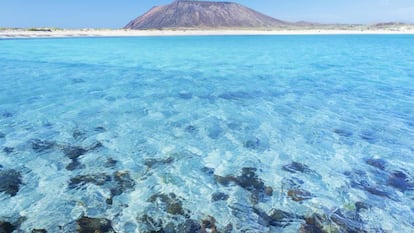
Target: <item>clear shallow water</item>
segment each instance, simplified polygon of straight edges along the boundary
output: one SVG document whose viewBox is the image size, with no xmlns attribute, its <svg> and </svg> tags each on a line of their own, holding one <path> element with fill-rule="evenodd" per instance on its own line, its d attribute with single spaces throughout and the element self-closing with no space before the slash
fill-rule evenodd
<svg viewBox="0 0 414 233">
<path fill-rule="evenodd" d="M 0 40 L 0 220 L 22 230 L 45 229 L 49 232 L 73 232 L 82 228 L 82 221 L 93 219 L 107 219 L 116 232 L 186 232 L 192 232 L 202 227 L 211 232 L 214 224 L 220 232 L 309 232 L 324 228 L 325 232 L 355 231 L 364 232 L 414 232 L 414 36 L 371 36 L 255 36 L 38 39 Z"/>
</svg>

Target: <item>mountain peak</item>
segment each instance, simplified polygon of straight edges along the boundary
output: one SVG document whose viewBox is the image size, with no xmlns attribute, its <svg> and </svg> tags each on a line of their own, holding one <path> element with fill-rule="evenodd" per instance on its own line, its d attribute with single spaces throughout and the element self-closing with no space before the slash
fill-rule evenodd
<svg viewBox="0 0 414 233">
<path fill-rule="evenodd" d="M 133 20 L 124 27 L 127 29 L 151 29 L 174 28 L 258 28 L 279 26 L 289 24 L 285 22 L 260 13 L 249 8 L 233 2 L 200 1 L 194 0 L 176 0 L 170 4 L 161 6 L 156 6 L 141 16 Z"/>
</svg>

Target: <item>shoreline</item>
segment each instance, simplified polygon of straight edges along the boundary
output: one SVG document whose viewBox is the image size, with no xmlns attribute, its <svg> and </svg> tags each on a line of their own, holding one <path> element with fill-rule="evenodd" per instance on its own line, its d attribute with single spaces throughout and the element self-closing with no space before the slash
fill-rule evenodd
<svg viewBox="0 0 414 233">
<path fill-rule="evenodd" d="M 258 30 L 254 29 L 250 30 L 246 29 L 216 29 L 212 30 L 208 29 L 203 30 L 197 29 L 184 29 L 148 30 L 138 30 L 116 29 L 73 29 L 51 30 L 38 30 L 10 29 L 0 30 L 0 39 L 27 38 L 59 38 L 82 37 L 134 37 L 157 36 L 210 36 L 231 35 L 351 35 L 356 34 L 361 35 L 402 34 L 414 34 L 414 28 L 400 29 L 315 29 L 311 29 L 286 29 Z"/>
</svg>

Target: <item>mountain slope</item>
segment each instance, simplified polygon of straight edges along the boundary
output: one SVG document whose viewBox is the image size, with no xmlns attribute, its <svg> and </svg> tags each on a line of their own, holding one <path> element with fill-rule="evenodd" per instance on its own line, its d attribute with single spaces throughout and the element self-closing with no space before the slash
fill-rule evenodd
<svg viewBox="0 0 414 233">
<path fill-rule="evenodd" d="M 228 2 L 191 1 L 189 0 L 178 0 L 168 5 L 158 6 L 154 7 L 143 15 L 133 20 L 124 27 L 126 29 L 149 29 L 172 28 L 247 28 L 270 27 L 285 25 L 288 25 L 288 23 L 268 16 L 236 3 Z"/>
</svg>

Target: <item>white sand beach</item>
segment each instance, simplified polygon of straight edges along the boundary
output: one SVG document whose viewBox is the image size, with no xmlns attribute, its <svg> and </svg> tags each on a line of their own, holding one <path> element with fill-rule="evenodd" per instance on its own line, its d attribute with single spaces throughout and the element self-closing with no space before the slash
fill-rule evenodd
<svg viewBox="0 0 414 233">
<path fill-rule="evenodd" d="M 55 30 L 41 29 L 37 30 L 29 29 L 6 29 L 0 30 L 0 38 L 49 38 L 72 37 L 125 37 L 148 36 L 171 36 L 206 35 L 313 35 L 358 34 L 414 34 L 414 27 L 402 27 L 398 28 L 386 28 L 382 29 L 358 28 L 347 28 L 343 29 L 339 28 L 327 28 L 295 29 L 265 29 L 261 30 L 231 29 L 214 30 L 204 29 L 179 29 L 173 30 L 169 29 L 161 30 L 137 30 L 115 29 L 61 29 Z"/>
</svg>

